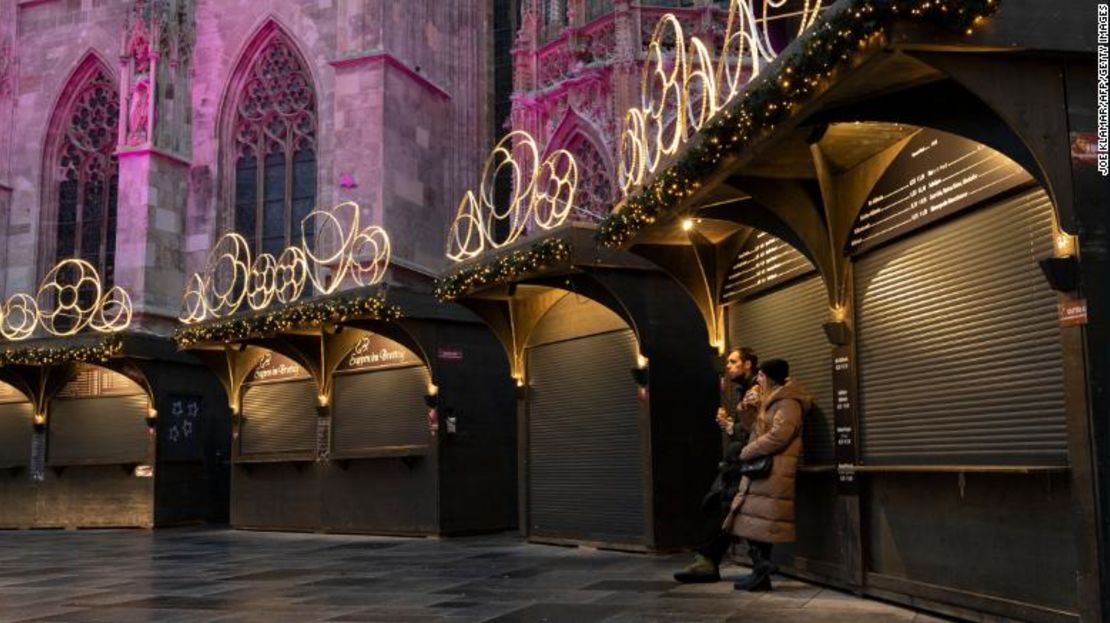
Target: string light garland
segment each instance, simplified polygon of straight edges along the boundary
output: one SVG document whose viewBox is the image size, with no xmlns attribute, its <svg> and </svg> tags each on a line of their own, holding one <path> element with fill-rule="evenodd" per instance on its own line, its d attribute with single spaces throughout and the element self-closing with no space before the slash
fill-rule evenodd
<svg viewBox="0 0 1110 623">
<path fill-rule="evenodd" d="M 539 148 L 534 138 L 525 131 L 513 131 L 501 138 L 491 151 L 484 166 L 478 193 L 467 191 L 461 201 L 448 235 L 446 257 L 457 263 L 476 257 L 489 249 L 497 249 L 512 244 L 533 227 L 550 230 L 564 223 L 572 210 L 579 180 L 578 165 L 573 155 L 565 149 L 555 150 L 541 161 Z M 509 175 L 511 194 L 506 205 L 498 206 L 496 194 L 498 177 Z"/>
<path fill-rule="evenodd" d="M 276 301 L 283 304 L 297 301 L 310 283 L 315 293 L 326 295 L 335 292 L 349 276 L 358 286 L 376 285 L 384 278 L 391 259 L 390 239 L 383 228 L 376 226 L 360 227 L 360 206 L 353 202 L 344 202 L 330 209 L 316 209 L 301 220 L 301 244 L 287 248 L 277 257 L 269 253 L 260 253 L 252 260 L 250 246 L 244 237 L 236 233 L 227 233 L 218 240 L 210 252 L 205 270 L 192 275 L 187 282 L 180 321 L 190 324 L 233 315 L 242 309 L 261 311 Z M 315 254 L 321 249 L 331 249 L 320 255 Z M 315 235 L 309 233 L 310 224 Z M 325 269 L 330 269 L 325 278 Z"/>
<path fill-rule="evenodd" d="M 771 131 L 801 105 L 826 88 L 839 68 L 848 64 L 862 51 L 881 42 L 885 28 L 897 19 L 931 22 L 943 28 L 969 33 L 998 10 L 1002 0 L 857 0 L 834 14 L 823 14 L 810 28 L 810 34 L 800 49 L 778 59 L 782 63 L 774 75 L 765 74 L 708 120 L 704 121 L 697 134 L 700 140 L 686 151 L 676 163 L 664 169 L 600 223 L 594 238 L 609 247 L 623 247 L 640 229 L 670 215 L 678 205 L 698 191 L 703 175 L 716 168 L 724 158 Z M 647 172 L 632 182 L 644 182 Z M 624 162 L 621 167 L 641 164 Z"/>
<path fill-rule="evenodd" d="M 115 333 L 128 327 L 132 319 L 132 304 L 129 294 L 120 285 L 105 289 L 99 274 L 93 265 L 83 259 L 71 258 L 60 261 L 43 278 L 34 297 L 24 293 L 16 293 L 0 304 L 0 335 L 11 341 L 20 341 L 32 337 L 39 328 L 53 337 L 69 337 L 87 329 L 101 333 Z"/>
<path fill-rule="evenodd" d="M 118 335 L 112 335 L 92 344 L 77 346 L 67 346 L 6 348 L 0 351 L 0 366 L 14 365 L 33 366 L 43 367 L 75 362 L 90 363 L 103 363 L 119 355 L 122 351 L 122 341 Z"/>
<path fill-rule="evenodd" d="M 772 23 L 789 16 L 797 17 L 797 26 L 790 35 L 792 39 L 804 33 L 815 21 L 822 10 L 823 0 L 804 0 L 799 7 L 797 2 L 789 3 L 785 0 L 730 0 L 720 49 L 714 55 L 714 43 L 695 36 L 687 39 L 681 21 L 669 12 L 658 21 L 648 44 L 641 72 L 641 105 L 628 110 L 622 122 L 619 146 L 619 178 L 622 195 L 626 197 L 640 187 L 665 159 L 673 156 L 760 74 L 763 66 L 772 62 L 777 55 L 771 32 Z"/>
<path fill-rule="evenodd" d="M 359 319 L 368 320 L 396 321 L 403 316 L 401 308 L 387 302 L 383 291 L 370 294 L 361 294 L 349 292 L 331 298 L 310 300 L 272 309 L 253 315 L 246 315 L 179 327 L 173 336 L 180 349 L 186 349 L 198 344 L 232 343 L 255 337 L 266 336 L 298 329 L 312 328 Z"/>
<path fill-rule="evenodd" d="M 486 264 L 469 267 L 451 274 L 435 283 L 434 294 L 438 299 L 445 302 L 455 300 L 466 293 L 482 287 L 505 284 L 516 280 L 523 275 L 534 273 L 563 261 L 570 257 L 570 245 L 567 241 L 557 238 L 550 238 L 533 244 L 529 250 L 519 250 L 500 257 Z"/>
</svg>

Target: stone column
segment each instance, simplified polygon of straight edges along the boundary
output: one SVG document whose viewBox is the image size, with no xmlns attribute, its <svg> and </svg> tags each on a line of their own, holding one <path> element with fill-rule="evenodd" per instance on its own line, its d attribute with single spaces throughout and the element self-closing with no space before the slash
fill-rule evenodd
<svg viewBox="0 0 1110 623">
<path fill-rule="evenodd" d="M 120 118 L 118 224 L 116 245 L 115 283 L 130 291 L 135 311 L 133 329 L 167 335 L 172 330 L 179 310 L 184 281 L 183 222 L 187 209 L 191 126 L 186 115 L 179 112 L 189 101 L 188 69 L 192 47 L 194 13 L 191 0 L 160 0 L 149 4 L 144 0 L 136 0 L 124 35 L 121 62 L 121 105 Z"/>
</svg>

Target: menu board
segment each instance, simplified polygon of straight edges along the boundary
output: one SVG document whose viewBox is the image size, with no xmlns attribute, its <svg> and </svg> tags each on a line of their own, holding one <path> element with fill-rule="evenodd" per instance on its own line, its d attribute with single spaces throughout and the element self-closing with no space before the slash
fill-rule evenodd
<svg viewBox="0 0 1110 623">
<path fill-rule="evenodd" d="M 891 239 L 1031 181 L 1032 177 L 1021 167 L 1004 155 L 982 144 L 940 131 L 924 129 L 913 136 L 883 174 L 870 193 L 852 230 L 847 249 L 848 254 L 857 254 Z"/>
<path fill-rule="evenodd" d="M 339 370 L 364 370 L 411 366 L 421 363 L 414 353 L 400 344 L 376 334 L 371 334 L 365 336 L 358 341 L 353 349 L 340 365 Z"/>
<path fill-rule="evenodd" d="M 745 299 L 777 285 L 812 272 L 815 268 L 802 253 L 782 240 L 762 231 L 756 231 L 749 238 L 741 249 L 729 274 L 723 290 L 722 301 L 725 304 Z"/>
<path fill-rule="evenodd" d="M 833 383 L 835 398 L 834 402 L 835 458 L 838 466 L 852 467 L 856 462 L 856 419 L 854 407 L 855 379 L 852 367 L 852 350 L 850 346 L 839 346 L 834 349 L 833 362 Z M 838 469 L 838 488 L 843 493 L 853 492 L 855 488 L 854 470 L 846 469 Z"/>
<path fill-rule="evenodd" d="M 273 352 L 267 352 L 261 359 L 249 377 L 248 382 L 274 381 L 309 377 L 308 373 L 292 359 Z"/>
</svg>

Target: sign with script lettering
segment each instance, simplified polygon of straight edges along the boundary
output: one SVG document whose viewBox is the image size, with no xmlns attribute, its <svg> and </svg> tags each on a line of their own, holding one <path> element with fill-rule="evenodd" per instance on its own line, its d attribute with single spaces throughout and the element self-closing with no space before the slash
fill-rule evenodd
<svg viewBox="0 0 1110 623">
<path fill-rule="evenodd" d="M 874 186 L 863 206 L 849 238 L 847 252 L 857 254 L 934 221 L 970 207 L 999 194 L 1032 181 L 1032 177 L 1021 167 L 1004 155 L 982 144 L 940 131 L 924 129 L 911 138 Z"/>
<path fill-rule="evenodd" d="M 420 359 L 407 348 L 400 344 L 376 334 L 369 334 L 360 339 L 354 348 L 341 364 L 338 370 L 364 370 L 403 367 L 420 364 Z"/>
<path fill-rule="evenodd" d="M 308 372 L 293 360 L 280 354 L 268 351 L 262 358 L 249 377 L 248 382 L 254 382 L 271 381 L 304 378 L 309 376 Z"/>
</svg>

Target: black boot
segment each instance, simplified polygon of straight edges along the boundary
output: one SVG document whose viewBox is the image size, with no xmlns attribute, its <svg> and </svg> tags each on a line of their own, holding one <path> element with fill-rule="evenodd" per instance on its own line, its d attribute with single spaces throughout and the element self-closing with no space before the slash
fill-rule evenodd
<svg viewBox="0 0 1110 623">
<path fill-rule="evenodd" d="M 776 569 L 769 557 L 769 552 L 765 553 L 763 548 L 758 545 L 752 544 L 749 548 L 749 556 L 751 557 L 753 566 L 751 574 L 743 576 L 734 582 L 734 590 L 745 590 L 751 592 L 770 591 L 772 588 L 770 576 Z"/>
</svg>

